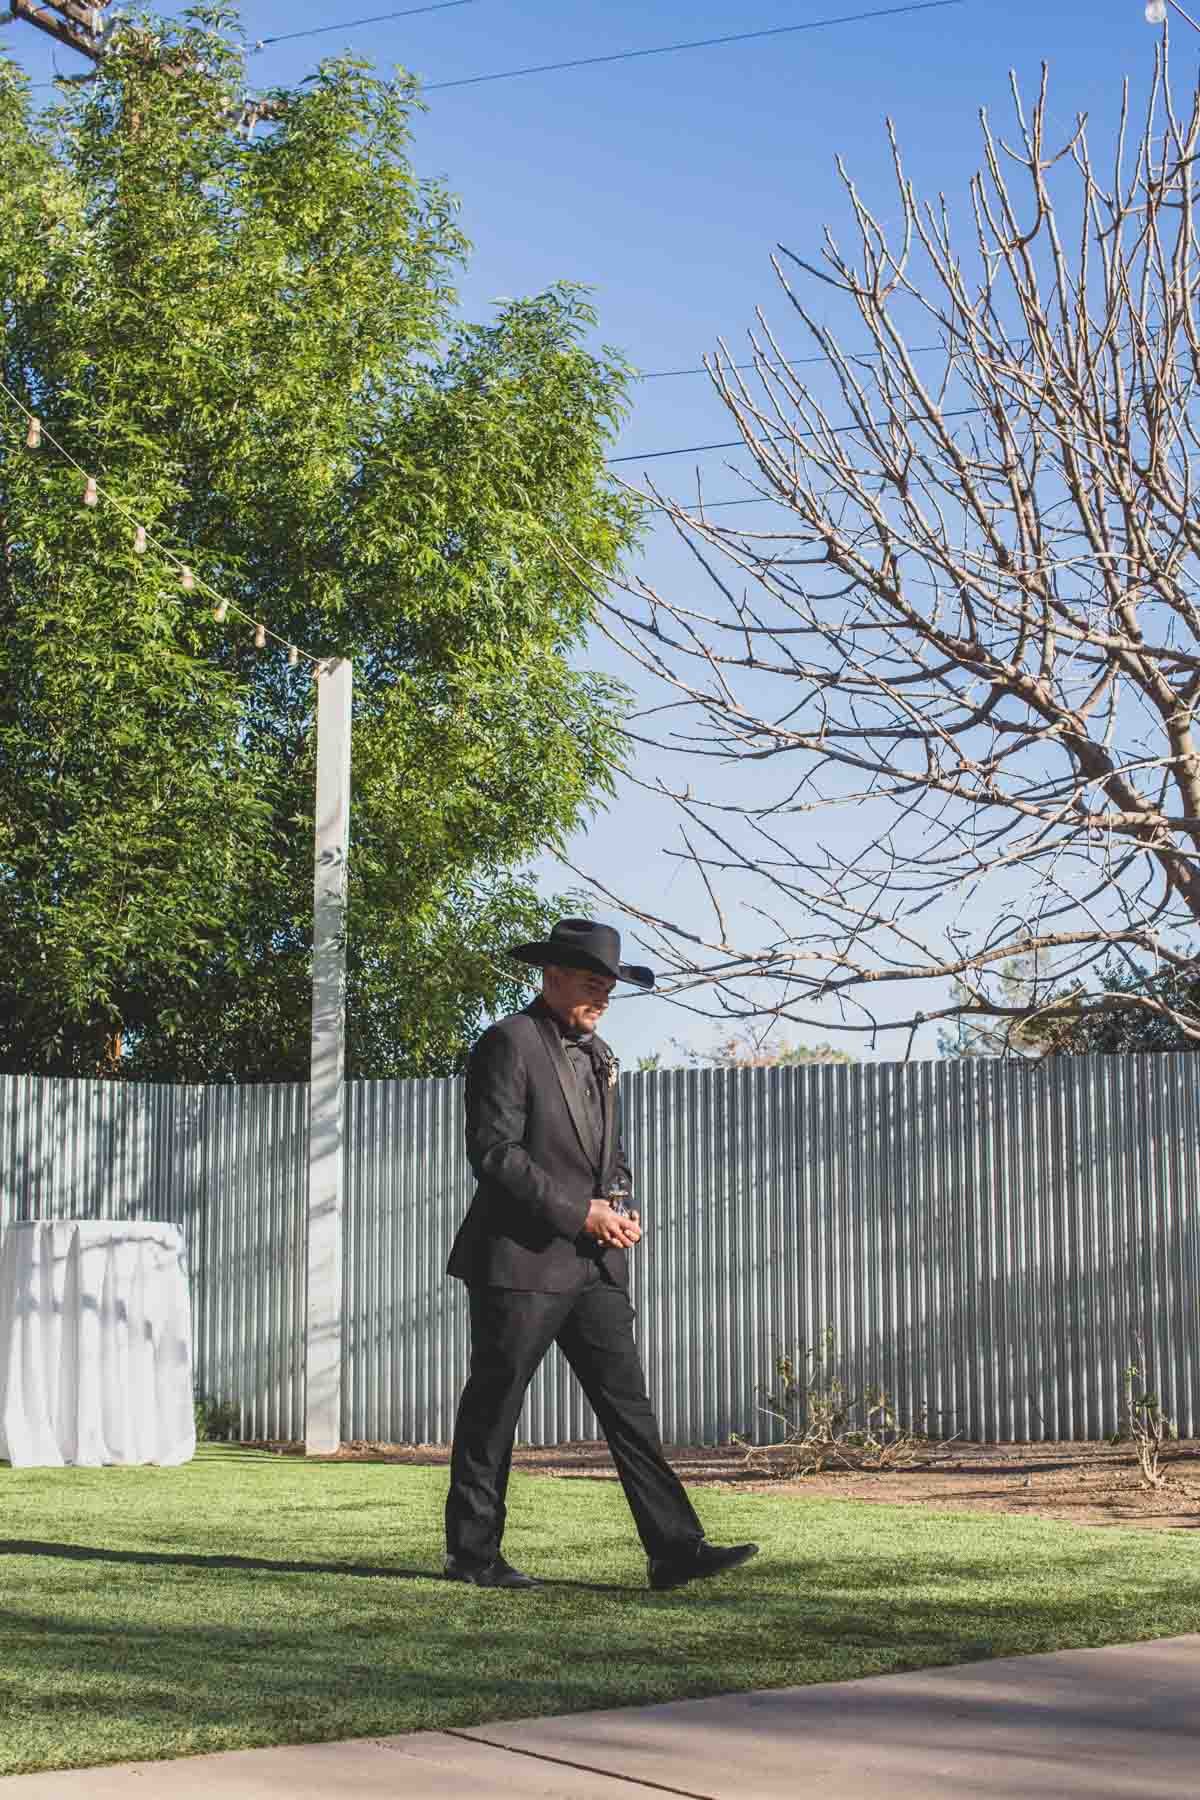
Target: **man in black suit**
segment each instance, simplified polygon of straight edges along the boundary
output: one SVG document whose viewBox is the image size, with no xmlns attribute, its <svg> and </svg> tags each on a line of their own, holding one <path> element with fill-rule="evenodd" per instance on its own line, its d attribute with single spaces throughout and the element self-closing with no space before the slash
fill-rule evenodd
<svg viewBox="0 0 1200 1800">
<path fill-rule="evenodd" d="M 509 954 L 543 969 L 543 993 L 529 1008 L 492 1025 L 472 1050 L 466 1081 L 466 1140 L 479 1187 L 452 1249 L 447 1273 L 468 1284 L 473 1355 L 456 1422 L 446 1520 L 448 1577 L 486 1587 L 525 1588 L 538 1585 L 499 1554 L 506 1516 L 505 1499 L 517 1422 L 529 1381 L 552 1344 L 558 1343 L 592 1406 L 606 1437 L 649 1562 L 650 1586 L 667 1589 L 736 1566 L 757 1552 L 754 1544 L 722 1548 L 708 1544 L 684 1488 L 665 1458 L 634 1338 L 626 1254 L 642 1237 L 638 1213 L 612 1197 L 629 1188 L 630 1175 L 621 1140 L 617 1060 L 594 1032 L 617 980 L 652 989 L 651 971 L 620 964 L 620 937 L 611 927 L 574 919 L 558 922 L 547 941 L 516 946 Z"/>
</svg>

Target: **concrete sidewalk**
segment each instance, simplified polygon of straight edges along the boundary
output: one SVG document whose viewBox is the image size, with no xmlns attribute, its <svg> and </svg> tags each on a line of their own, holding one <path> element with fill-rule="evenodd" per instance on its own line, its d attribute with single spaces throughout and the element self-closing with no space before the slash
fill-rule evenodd
<svg viewBox="0 0 1200 1800">
<path fill-rule="evenodd" d="M 1170 1800 L 1200 1793 L 1200 1635 L 1131 1646 L 983 1662 L 955 1668 L 441 1733 L 255 1751 L 0 1779 L 0 1800 L 159 1800 L 395 1800 L 497 1800 L 509 1794 L 536 1800 L 639 1800 L 654 1792 L 712 1800 L 1002 1800 Z"/>
</svg>

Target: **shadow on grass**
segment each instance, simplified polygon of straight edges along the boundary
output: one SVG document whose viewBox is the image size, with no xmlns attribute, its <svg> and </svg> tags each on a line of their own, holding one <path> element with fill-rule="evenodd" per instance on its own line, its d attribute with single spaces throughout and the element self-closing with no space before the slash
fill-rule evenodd
<svg viewBox="0 0 1200 1800">
<path fill-rule="evenodd" d="M 538 1595 L 494 1595 L 439 1582 L 433 1571 L 391 1566 L 87 1546 L 20 1539 L 0 1540 L 0 1556 L 45 1559 L 26 1573 L 23 1596 L 7 1584 L 0 1771 L 271 1743 L 369 1736 L 701 1697 L 731 1690 L 816 1683 L 1195 1629 L 1200 1580 L 1178 1550 L 1168 1568 L 1138 1549 L 1082 1547 L 1022 1570 L 1021 1533 L 1012 1534 L 1011 1561 L 950 1544 L 905 1561 L 897 1544 L 880 1551 L 814 1545 L 812 1555 L 767 1555 L 723 1581 L 663 1594 L 593 1582 L 548 1582 Z M 854 1732 L 861 1738 L 926 1733 L 901 1694 L 867 1688 L 855 1699 Z M 933 1711 L 961 1734 L 973 1718 L 982 1731 L 1002 1703 L 1027 1704 L 1006 1675 L 1003 1695 L 954 1686 Z M 291 1596 L 261 1582 L 224 1580 L 223 1571 L 376 1578 L 319 1590 L 300 1581 Z M 759 1723 L 801 1760 L 807 1747 L 801 1716 L 758 1714 Z M 1105 1695 L 1114 1714 L 1133 1690 L 1126 1673 L 1097 1666 L 1092 1695 Z M 196 1584 L 138 1580 L 138 1566 L 200 1570 Z M 1055 1701 L 1057 1724 L 1085 1724 L 1068 1693 Z M 70 1564 L 116 1564 L 109 1578 L 66 1576 Z M 692 1720 L 700 1755 L 710 1715 L 698 1708 Z M 1047 1694 L 1034 1686 L 1030 1723 Z"/>
<path fill-rule="evenodd" d="M 124 1564 L 260 1571 L 284 1574 L 321 1574 L 409 1580 L 431 1580 L 439 1578 L 439 1571 L 412 1569 L 391 1565 L 270 1559 L 238 1555 L 207 1555 L 196 1553 L 122 1549 L 45 1541 L 12 1539 L 0 1541 L 0 1556 L 40 1556 L 58 1559 Z"/>
<path fill-rule="evenodd" d="M 37 1540 L 0 1540 L 0 1556 L 37 1556 L 74 1561 L 160 1566 L 172 1566 L 211 1570 L 224 1569 L 285 1574 L 345 1576 L 404 1581 L 433 1581 L 461 1589 L 464 1584 L 449 1582 L 439 1569 L 414 1569 L 397 1565 L 287 1560 L 235 1555 L 206 1555 L 198 1553 L 122 1549 Z M 618 1594 L 643 1594 L 644 1588 L 621 1584 L 539 1577 L 541 1587 Z"/>
</svg>

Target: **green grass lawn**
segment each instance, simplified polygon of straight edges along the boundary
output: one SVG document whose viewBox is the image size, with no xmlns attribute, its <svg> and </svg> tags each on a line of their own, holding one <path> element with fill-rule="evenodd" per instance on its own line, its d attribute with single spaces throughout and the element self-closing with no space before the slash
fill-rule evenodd
<svg viewBox="0 0 1200 1800">
<path fill-rule="evenodd" d="M 1200 1628 L 1200 1571 L 1195 1540 L 1146 1532 L 1076 1529 L 1037 1521 L 710 1490 L 695 1494 L 707 1530 L 715 1540 L 758 1539 L 764 1554 L 746 1569 L 699 1587 L 656 1596 L 644 1588 L 644 1564 L 616 1484 L 513 1476 L 507 1554 L 549 1582 L 534 1594 L 483 1593 L 437 1580 L 445 1470 L 356 1463 L 318 1463 L 212 1446 L 183 1469 L 0 1471 L 0 1773 L 259 1745 L 380 1734 L 785 1684 L 827 1681 L 925 1665 L 1178 1633 Z"/>
</svg>

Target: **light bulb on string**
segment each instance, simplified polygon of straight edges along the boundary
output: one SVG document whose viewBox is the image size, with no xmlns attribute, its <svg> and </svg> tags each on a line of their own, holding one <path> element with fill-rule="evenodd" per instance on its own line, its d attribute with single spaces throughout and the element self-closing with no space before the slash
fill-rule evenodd
<svg viewBox="0 0 1200 1800">
<path fill-rule="evenodd" d="M 0 383 L 0 391 L 18 407 L 26 422 L 25 447 L 30 450 L 40 449 L 47 441 L 54 449 L 62 451 L 53 436 L 48 436 L 41 418 L 28 410 Z M 102 498 L 108 501 L 111 497 L 100 488 L 99 477 L 89 474 L 65 452 L 61 452 L 84 482 L 80 503 L 87 508 L 98 509 Z M 275 641 L 285 650 L 289 669 L 298 669 L 303 662 L 309 665 L 315 683 L 327 669 L 327 662 L 313 657 L 296 645 L 277 637 Z M 133 553 L 140 557 L 146 554 L 152 543 L 147 527 L 136 520 L 121 502 L 112 500 L 132 531 L 131 547 Z M 176 566 L 181 590 L 190 594 L 205 585 L 189 565 L 178 563 L 168 551 L 166 556 Z M 252 620 L 239 611 L 238 617 L 253 626 L 253 639 L 256 649 L 266 649 L 268 638 L 273 636 L 265 622 Z M 230 601 L 215 595 L 212 616 L 217 623 L 224 623 L 233 608 Z"/>
</svg>

